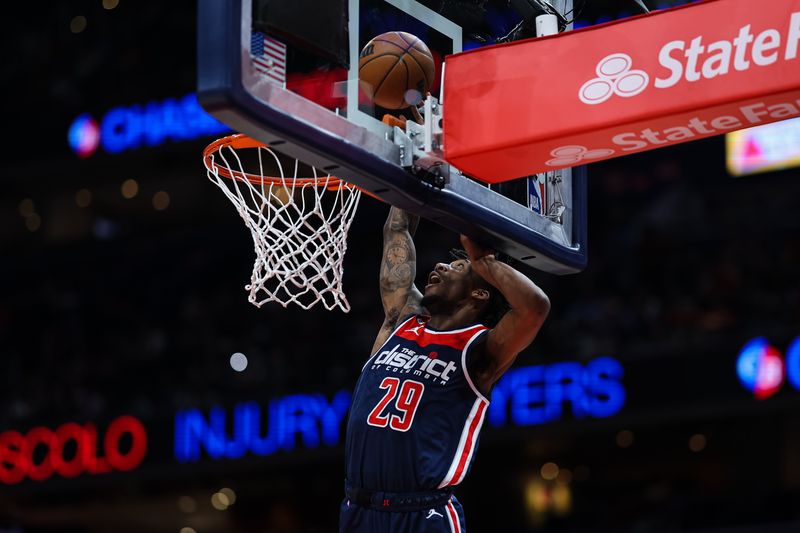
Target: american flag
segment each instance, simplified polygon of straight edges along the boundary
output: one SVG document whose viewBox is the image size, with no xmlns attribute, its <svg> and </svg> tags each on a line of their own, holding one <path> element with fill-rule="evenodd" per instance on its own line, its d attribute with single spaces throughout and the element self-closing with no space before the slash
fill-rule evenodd
<svg viewBox="0 0 800 533">
<path fill-rule="evenodd" d="M 263 74 L 267 80 L 285 89 L 286 79 L 286 45 L 258 31 L 253 31 L 251 37 L 251 61 L 255 70 Z"/>
</svg>

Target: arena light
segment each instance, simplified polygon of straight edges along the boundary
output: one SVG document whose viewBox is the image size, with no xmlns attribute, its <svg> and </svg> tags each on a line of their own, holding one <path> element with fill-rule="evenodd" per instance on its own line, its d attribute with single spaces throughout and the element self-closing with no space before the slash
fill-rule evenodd
<svg viewBox="0 0 800 533">
<path fill-rule="evenodd" d="M 162 211 L 168 208 L 170 203 L 170 195 L 165 191 L 158 191 L 153 195 L 152 202 L 153 208 L 159 211 Z"/>
<path fill-rule="evenodd" d="M 211 504 L 216 510 L 221 511 L 227 510 L 230 504 L 230 503 L 226 495 L 220 492 L 216 492 L 210 497 Z"/>
<path fill-rule="evenodd" d="M 634 443 L 635 437 L 632 431 L 628 430 L 620 430 L 615 437 L 615 441 L 620 448 L 628 448 Z"/>
<path fill-rule="evenodd" d="M 237 497 L 235 492 L 233 489 L 226 487 L 219 489 L 218 493 L 225 495 L 230 505 L 235 504 Z"/>
<path fill-rule="evenodd" d="M 726 153 L 727 167 L 730 174 L 734 176 L 742 176 L 800 166 L 800 117 L 776 123 L 737 131 L 726 134 Z"/>
<path fill-rule="evenodd" d="M 707 438 L 702 434 L 697 433 L 691 436 L 688 443 L 689 449 L 693 452 L 698 453 L 702 451 L 706 448 L 707 442 Z"/>
<path fill-rule="evenodd" d="M 780 352 L 775 348 L 769 345 L 765 338 L 759 337 L 748 342 L 742 349 L 737 360 L 737 373 L 742 384 L 753 393 L 756 399 L 763 400 L 772 396 L 780 389 L 784 381 L 784 365 Z"/>
<path fill-rule="evenodd" d="M 82 33 L 86 29 L 87 25 L 87 20 L 85 16 L 81 15 L 77 15 L 71 19 L 70 24 L 70 31 L 74 34 Z"/>
<path fill-rule="evenodd" d="M 558 476 L 560 470 L 557 464 L 553 462 L 548 462 L 543 465 L 540 469 L 540 474 L 542 479 L 550 481 L 555 480 Z"/>
<path fill-rule="evenodd" d="M 758 337 L 747 342 L 739 353 L 736 364 L 737 375 L 742 385 L 753 394 L 756 399 L 764 400 L 776 394 L 787 381 L 792 388 L 800 391 L 800 336 L 793 340 L 787 348 L 785 361 L 782 353 L 775 347 L 771 345 L 765 337 Z"/>
<path fill-rule="evenodd" d="M 187 495 L 183 495 L 178 498 L 177 505 L 180 511 L 186 514 L 194 513 L 197 509 L 197 504 L 196 500 L 192 497 Z"/>
<path fill-rule="evenodd" d="M 100 142 L 100 130 L 96 121 L 88 114 L 84 113 L 76 118 L 71 124 L 68 130 L 68 142 L 72 150 L 81 158 L 85 158 L 91 156 L 96 150 Z"/>
<path fill-rule="evenodd" d="M 229 364 L 232 369 L 237 372 L 243 372 L 247 368 L 248 364 L 248 360 L 244 353 L 238 352 L 232 354 L 229 360 Z"/>
<path fill-rule="evenodd" d="M 134 179 L 127 179 L 122 183 L 121 188 L 121 193 L 124 198 L 128 199 L 132 199 L 137 196 L 139 191 L 139 187 L 138 182 Z"/>
</svg>

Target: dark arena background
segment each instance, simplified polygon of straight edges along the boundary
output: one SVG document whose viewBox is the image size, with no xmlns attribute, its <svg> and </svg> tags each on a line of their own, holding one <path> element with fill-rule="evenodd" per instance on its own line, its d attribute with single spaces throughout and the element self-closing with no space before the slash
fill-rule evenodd
<svg viewBox="0 0 800 533">
<path fill-rule="evenodd" d="M 350 313 L 249 305 L 245 289 L 253 259 L 252 242 L 239 217 L 206 176 L 200 157 L 205 144 L 229 131 L 204 113 L 195 100 L 196 6 L 190 1 L 74 0 L 6 4 L 3 115 L 6 119 L 0 214 L 0 533 L 124 533 L 335 532 L 343 489 L 343 424 L 353 386 L 383 318 L 378 289 L 382 226 L 388 207 L 364 197 L 349 236 L 344 285 L 353 309 Z M 786 168 L 739 176 L 734 165 L 726 166 L 726 138 L 722 136 L 589 166 L 589 268 L 565 278 L 528 271 L 550 296 L 553 311 L 537 339 L 495 388 L 472 473 L 458 490 L 471 532 L 766 533 L 800 532 L 800 169 Z M 419 280 L 458 243 L 457 236 L 423 220 L 417 235 Z M 489 15 L 465 44 L 474 48 L 506 33 L 519 21 L 505 0 L 478 2 Z M 635 14 L 635 1 L 589 1 L 576 25 L 590 25 Z M 771 138 L 800 157 L 800 126 L 783 124 L 780 132 L 746 139 L 745 154 L 756 155 Z M 314 77 L 291 80 L 299 90 L 316 90 Z M 682 3 L 651 1 L 653 9 Z"/>
</svg>

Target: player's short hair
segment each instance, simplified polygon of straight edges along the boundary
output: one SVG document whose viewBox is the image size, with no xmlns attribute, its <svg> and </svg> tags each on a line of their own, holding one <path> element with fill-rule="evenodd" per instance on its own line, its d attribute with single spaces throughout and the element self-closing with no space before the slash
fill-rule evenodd
<svg viewBox="0 0 800 533">
<path fill-rule="evenodd" d="M 499 290 L 481 277 L 473 272 L 473 279 L 478 288 L 482 288 L 488 291 L 490 296 L 479 318 L 481 322 L 488 327 L 493 328 L 510 309 L 510 307 L 506 299 Z M 459 249 L 451 249 L 450 254 L 456 260 L 470 260 L 469 256 L 465 250 Z M 495 254 L 496 259 L 503 262 L 508 262 L 503 254 Z"/>
</svg>

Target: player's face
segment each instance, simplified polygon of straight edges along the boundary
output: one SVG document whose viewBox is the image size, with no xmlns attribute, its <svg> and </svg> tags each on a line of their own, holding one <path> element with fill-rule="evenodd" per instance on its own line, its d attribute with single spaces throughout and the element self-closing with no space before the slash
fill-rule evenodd
<svg viewBox="0 0 800 533">
<path fill-rule="evenodd" d="M 424 297 L 429 300 L 433 298 L 454 303 L 466 297 L 470 292 L 472 288 L 471 265 L 469 261 L 463 259 L 459 259 L 450 263 L 437 263 L 434 269 L 428 276 L 428 283 L 424 289 Z"/>
</svg>

